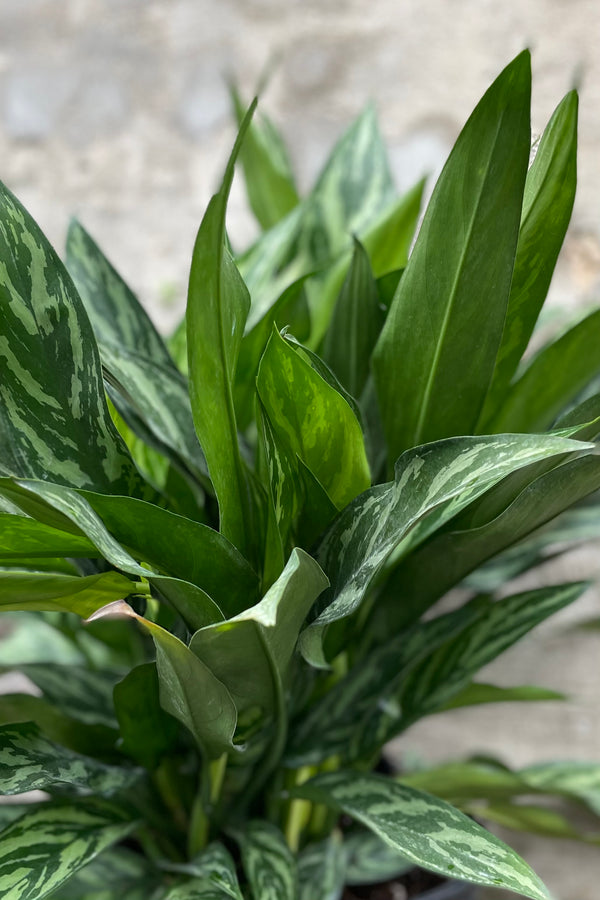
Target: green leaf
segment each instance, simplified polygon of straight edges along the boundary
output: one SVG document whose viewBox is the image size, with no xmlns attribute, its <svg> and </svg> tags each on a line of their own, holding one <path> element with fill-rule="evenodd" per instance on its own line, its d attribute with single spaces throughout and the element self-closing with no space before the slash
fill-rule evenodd
<svg viewBox="0 0 600 900">
<path fill-rule="evenodd" d="M 0 388 L 0 453 L 4 474 L 50 480 L 79 487 L 93 488 L 106 493 L 144 494 L 144 485 L 121 439 L 113 425 L 105 402 L 99 355 L 90 323 L 72 282 L 61 262 L 35 222 L 4 185 L 0 184 L 0 355 L 3 360 L 3 376 Z"/>
<path fill-rule="evenodd" d="M 593 455 L 566 462 L 535 479 L 522 490 L 512 502 L 475 528 L 470 527 L 467 509 L 464 521 L 457 519 L 408 556 L 393 573 L 378 599 L 376 612 L 380 615 L 380 625 L 384 633 L 420 616 L 440 597 L 486 560 L 492 558 L 556 516 L 565 509 L 600 487 L 600 460 Z M 403 597 L 402 610 L 397 609 L 399 596 Z"/>
<path fill-rule="evenodd" d="M 242 862 L 250 887 L 253 900 L 298 900 L 298 879 L 296 862 L 285 841 L 283 834 L 274 826 L 265 821 L 253 820 L 248 823 L 243 831 L 234 834 L 241 846 Z"/>
<path fill-rule="evenodd" d="M 114 688 L 114 704 L 121 737 L 120 750 L 147 768 L 153 769 L 172 745 L 177 734 L 177 723 L 161 708 L 159 690 L 159 681 L 155 664 L 150 663 L 134 667 Z"/>
<path fill-rule="evenodd" d="M 39 689 L 47 700 L 67 715 L 90 724 L 101 724 L 110 728 L 117 728 L 112 698 L 114 686 L 122 674 L 109 670 L 90 669 L 86 666 L 53 664 L 49 663 L 28 663 L 15 667 L 29 678 Z"/>
<path fill-rule="evenodd" d="M 399 700 L 402 718 L 391 725 L 387 735 L 403 730 L 410 723 L 443 707 L 469 684 L 474 674 L 548 617 L 576 600 L 587 587 L 585 582 L 550 587 L 519 593 L 490 604 L 480 612 L 477 620 L 433 652 L 414 669 L 402 685 Z"/>
<path fill-rule="evenodd" d="M 107 807 L 81 803 L 76 806 L 47 804 L 26 813 L 0 832 L 0 892 L 4 900 L 39 900 L 57 889 L 78 871 L 106 849 L 124 838 L 132 831 L 136 823 L 125 821 Z"/>
<path fill-rule="evenodd" d="M 79 754 L 110 759 L 115 758 L 115 745 L 118 738 L 117 730 L 106 725 L 88 724 L 66 714 L 51 704 L 47 699 L 30 694 L 15 693 L 0 695 L 0 725 L 22 723 L 34 723 L 48 739 Z"/>
<path fill-rule="evenodd" d="M 2 613 L 3 634 L 0 644 L 0 667 L 27 663 L 61 662 L 65 664 L 75 664 L 83 662 L 85 657 L 72 641 L 57 628 L 36 613 L 17 612 L 19 613 Z"/>
<path fill-rule="evenodd" d="M 319 843 L 309 844 L 300 854 L 298 858 L 298 881 L 299 887 L 298 900 L 313 900 L 317 897 L 321 900 L 340 900 L 346 881 L 346 859 L 345 848 L 339 835 L 335 833 Z"/>
<path fill-rule="evenodd" d="M 371 884 L 396 878 L 413 868 L 413 864 L 392 848 L 373 832 L 361 830 L 349 832 L 344 837 L 344 848 L 346 859 L 346 869 L 345 880 L 348 885 L 354 885 Z"/>
<path fill-rule="evenodd" d="M 196 875 L 209 883 L 213 890 L 217 890 L 220 896 L 230 897 L 234 900 L 242 900 L 242 895 L 237 878 L 236 867 L 231 855 L 221 843 L 213 842 L 206 847 L 202 852 L 191 861 L 189 868 L 194 871 Z"/>
<path fill-rule="evenodd" d="M 210 758 L 216 758 L 233 749 L 233 739 L 237 718 L 236 709 L 228 690 L 189 648 L 175 636 L 155 623 L 136 614 L 126 603 L 117 602 L 100 611 L 95 617 L 132 617 L 152 637 L 156 650 L 156 662 L 160 686 L 160 701 L 163 709 L 183 724 L 192 734 L 201 750 Z"/>
<path fill-rule="evenodd" d="M 540 835 L 545 837 L 587 841 L 593 843 L 600 843 L 600 834 L 584 834 L 577 830 L 561 812 L 541 805 L 513 803 L 506 802 L 489 804 L 484 807 L 476 808 L 476 814 L 489 821 L 510 829 Z"/>
<path fill-rule="evenodd" d="M 37 789 L 45 790 L 54 785 L 68 785 L 88 790 L 100 795 L 108 796 L 129 787 L 141 778 L 142 772 L 133 768 L 107 765 L 96 760 L 76 753 L 49 740 L 33 722 L 0 726 L 0 795 L 14 795 Z"/>
<path fill-rule="evenodd" d="M 32 610 L 72 612 L 84 618 L 88 617 L 102 606 L 140 591 L 140 586 L 116 572 L 108 572 L 84 577 L 59 574 L 38 573 L 27 571 L 0 571 L 0 610 Z"/>
<path fill-rule="evenodd" d="M 0 561 L 32 557 L 40 558 L 69 556 L 74 557 L 88 557 L 97 555 L 94 545 L 84 537 L 60 531 L 26 517 L 0 512 Z"/>
<path fill-rule="evenodd" d="M 163 366 L 172 366 L 172 360 L 163 340 L 136 297 L 105 256 L 91 236 L 77 220 L 73 218 L 69 227 L 66 245 L 66 266 L 78 290 L 99 342 L 115 345 L 136 353 Z"/>
<path fill-rule="evenodd" d="M 225 245 L 225 222 L 226 206 L 233 176 L 234 165 L 254 110 L 255 102 L 245 117 L 225 172 L 221 188 L 211 199 L 197 235 L 191 266 L 187 311 L 187 327 L 191 401 L 195 427 L 204 452 L 219 505 L 222 532 L 246 556 L 250 555 L 253 530 L 252 504 L 246 473 L 240 456 L 233 398 L 233 386 L 238 355 L 250 303 L 248 291 Z"/>
<path fill-rule="evenodd" d="M 237 420 L 240 427 L 245 428 L 250 424 L 252 417 L 252 405 L 256 390 L 256 378 L 261 358 L 275 324 L 278 328 L 289 327 L 292 333 L 300 340 L 308 338 L 310 330 L 310 321 L 304 286 L 307 278 L 303 277 L 292 283 L 254 325 L 248 329 L 242 340 L 237 366 L 234 390 L 234 397 Z"/>
<path fill-rule="evenodd" d="M 600 311 L 594 311 L 552 343 L 545 346 L 529 363 L 516 382 L 512 385 L 496 415 L 486 423 L 487 429 L 492 432 L 511 431 L 542 431 L 549 427 L 560 413 L 573 401 L 592 379 L 600 373 Z"/>
<path fill-rule="evenodd" d="M 246 190 L 251 209 L 262 228 L 267 229 L 273 226 L 297 205 L 299 201 L 285 145 L 271 121 L 265 116 L 261 116 L 260 121 L 254 120 L 248 129 L 240 154 L 240 161 L 243 167 Z M 244 118 L 245 109 L 235 85 L 230 83 L 230 92 L 239 128 Z"/>
<path fill-rule="evenodd" d="M 222 601 L 229 615 L 243 609 L 258 592 L 258 578 L 239 553 L 222 535 L 208 527 L 134 498 L 114 497 L 86 492 L 80 493 L 61 486 L 38 482 L 17 482 L 1 479 L 0 491 L 13 499 L 29 514 L 51 525 L 64 529 L 75 526 L 78 533 L 83 532 L 111 564 L 132 575 L 147 579 L 160 590 L 193 628 L 225 618 L 219 607 L 206 591 L 185 579 L 172 577 L 170 573 L 176 570 L 182 575 L 201 582 Z M 142 560 L 169 574 L 165 576 L 140 566 L 118 541 L 129 547 Z M 169 541 L 164 540 L 164 534 L 169 534 Z"/>
<path fill-rule="evenodd" d="M 499 76 L 481 100 L 462 131 L 436 185 L 413 250 L 373 355 L 374 371 L 391 464 L 403 450 L 428 441 L 473 432 L 488 389 L 502 335 L 511 282 L 529 152 L 530 135 L 529 114 L 531 77 L 529 52 L 524 51 Z"/>
<path fill-rule="evenodd" d="M 485 683 L 471 682 L 448 702 L 442 709 L 451 709 L 492 703 L 546 701 L 561 701 L 567 699 L 564 694 L 541 687 L 527 685 L 511 687 L 502 687 Z"/>
<path fill-rule="evenodd" d="M 70 878 L 56 893 L 52 892 L 50 900 L 113 900 L 116 896 L 127 900 L 148 900 L 157 882 L 157 873 L 140 854 L 120 848 L 115 848 L 104 852 Z"/>
<path fill-rule="evenodd" d="M 373 742 L 377 740 L 372 724 L 373 713 L 385 707 L 387 698 L 397 692 L 400 683 L 415 666 L 436 647 L 448 640 L 450 636 L 459 632 L 477 617 L 478 608 L 477 604 L 467 604 L 460 609 L 418 625 L 408 631 L 402 631 L 370 651 L 368 655 L 362 658 L 320 698 L 310 705 L 305 715 L 293 729 L 286 755 L 286 764 L 295 766 L 317 764 L 333 756 L 346 760 L 360 758 L 365 738 L 369 746 L 366 756 L 370 755 Z"/>
<path fill-rule="evenodd" d="M 370 485 L 370 475 L 360 425 L 351 409 L 339 392 L 332 387 L 274 330 L 261 361 L 257 381 L 258 393 L 275 431 L 312 473 L 338 508 L 342 508 Z"/>
<path fill-rule="evenodd" d="M 370 369 L 370 357 L 385 318 L 379 302 L 377 287 L 367 253 L 359 241 L 355 239 L 354 252 L 349 270 L 339 295 L 323 345 L 323 357 L 350 394 L 357 398 L 361 397 Z"/>
<path fill-rule="evenodd" d="M 543 134 L 533 162 L 527 174 L 516 257 L 502 340 L 498 353 L 494 373 L 480 421 L 484 425 L 477 430 L 486 432 L 487 422 L 501 403 L 528 343 L 547 294 L 556 262 L 570 219 L 575 195 L 577 172 L 577 129 L 578 97 L 576 91 L 570 91 L 558 106 Z"/>
<path fill-rule="evenodd" d="M 302 626 L 308 613 L 318 596 L 329 584 L 315 560 L 301 549 L 294 549 L 282 574 L 258 604 L 228 621 L 203 628 L 195 633 L 190 643 L 190 648 L 229 690 L 239 712 L 259 706 L 263 712 L 269 714 L 275 709 Z"/>
<path fill-rule="evenodd" d="M 596 762 L 590 762 L 578 760 L 553 762 L 533 765 L 522 770 L 519 774 L 529 788 L 534 789 L 538 792 L 562 795 L 582 801 L 596 814 L 600 816 L 600 764 Z"/>
<path fill-rule="evenodd" d="M 512 890 L 533 900 L 549 900 L 548 891 L 529 866 L 513 851 L 497 838 L 444 801 L 377 775 L 354 772 L 338 772 L 321 775 L 293 790 L 292 795 L 334 807 L 351 816 L 371 830 L 395 850 L 416 864 L 445 877 L 460 878 L 473 883 Z"/>
<path fill-rule="evenodd" d="M 445 763 L 435 767 L 402 775 L 399 780 L 408 786 L 433 794 L 457 805 L 464 805 L 467 801 L 477 799 L 503 800 L 527 792 L 527 785 L 520 775 L 501 765 L 486 759 L 471 760 Z"/>
<path fill-rule="evenodd" d="M 538 461 L 567 453 L 587 450 L 591 445 L 554 436 L 503 435 L 495 437 L 470 437 L 449 439 L 408 451 L 396 463 L 395 482 L 376 486 L 359 497 L 338 516 L 318 547 L 316 557 L 333 585 L 321 601 L 322 611 L 314 623 L 304 633 L 301 645 L 302 652 L 312 656 L 323 626 L 348 616 L 360 605 L 373 579 L 395 549 L 397 556 L 406 554 L 477 498 L 512 472 Z"/>
</svg>

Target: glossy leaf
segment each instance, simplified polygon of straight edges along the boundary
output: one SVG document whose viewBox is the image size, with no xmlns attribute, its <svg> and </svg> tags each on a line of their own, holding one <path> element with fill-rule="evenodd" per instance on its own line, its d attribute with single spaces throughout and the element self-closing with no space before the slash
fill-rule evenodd
<svg viewBox="0 0 600 900">
<path fill-rule="evenodd" d="M 105 400 L 99 357 L 91 326 L 70 277 L 36 223 L 11 193 L 0 183 L 0 301 L 2 308 L 0 331 L 0 354 L 3 361 L 3 375 L 0 390 L 0 453 L 4 473 L 22 477 L 49 479 L 65 484 L 96 489 L 108 493 L 144 493 L 143 483 L 120 437 L 112 424 Z"/>
<path fill-rule="evenodd" d="M 190 648 L 229 690 L 239 712 L 257 706 L 267 713 L 273 712 L 306 616 L 319 595 L 329 584 L 315 560 L 301 549 L 294 549 L 282 574 L 258 604 L 228 621 L 209 626 L 196 632 L 190 643 Z"/>
<path fill-rule="evenodd" d="M 370 477 L 361 430 L 356 417 L 342 396 L 321 378 L 307 362 L 274 330 L 261 361 L 257 381 L 258 393 L 275 430 L 314 475 L 337 507 L 342 508 L 370 485 Z"/>
<path fill-rule="evenodd" d="M 88 557 L 97 555 L 95 546 L 84 537 L 60 531 L 26 517 L 0 513 L 0 563 L 5 564 L 5 560 L 23 558 L 64 556 L 77 557 Z"/>
<path fill-rule="evenodd" d="M 155 664 L 148 663 L 134 668 L 114 688 L 114 704 L 120 732 L 120 750 L 147 768 L 152 769 L 172 745 L 177 733 L 177 725 L 173 718 L 164 711 L 160 704 L 159 681 Z"/>
<path fill-rule="evenodd" d="M 210 758 L 217 758 L 234 748 L 232 742 L 237 718 L 235 706 L 227 689 L 188 647 L 174 635 L 153 622 L 138 615 L 126 603 L 118 602 L 100 611 L 97 616 L 121 616 L 134 618 L 152 638 L 156 649 L 156 662 L 160 686 L 160 702 L 165 711 L 180 721 L 192 734 L 201 750 Z"/>
<path fill-rule="evenodd" d="M 128 767 L 109 766 L 90 757 L 83 756 L 53 742 L 43 735 L 38 726 L 30 722 L 0 726 L 0 795 L 13 795 L 36 789 L 44 790 L 54 785 L 69 785 L 91 791 L 96 794 L 108 796 L 131 786 L 141 777 L 141 771 Z"/>
<path fill-rule="evenodd" d="M 408 451 L 398 460 L 394 482 L 376 486 L 359 497 L 341 513 L 324 537 L 317 550 L 317 559 L 333 585 L 321 600 L 323 610 L 313 624 L 303 633 L 302 652 L 314 657 L 314 645 L 320 643 L 322 627 L 349 615 L 360 605 L 373 579 L 393 551 L 405 553 L 412 550 L 474 500 L 513 471 L 552 456 L 589 449 L 590 445 L 554 436 L 503 435 L 498 437 L 454 438 Z"/>
<path fill-rule="evenodd" d="M 314 765 L 335 756 L 345 760 L 353 760 L 360 756 L 366 735 L 370 750 L 377 737 L 372 725 L 373 713 L 385 706 L 387 697 L 394 695 L 402 681 L 413 668 L 436 647 L 448 640 L 451 635 L 455 635 L 476 618 L 478 613 L 478 604 L 468 604 L 454 612 L 435 618 L 408 631 L 402 631 L 373 649 L 334 684 L 324 696 L 312 703 L 304 717 L 297 723 L 291 734 L 286 760 L 289 765 Z"/>
<path fill-rule="evenodd" d="M 195 427 L 204 452 L 219 504 L 222 532 L 245 555 L 251 554 L 252 510 L 246 473 L 240 456 L 233 399 L 233 385 L 238 354 L 250 303 L 248 291 L 225 245 L 225 213 L 235 163 L 254 108 L 254 103 L 243 121 L 219 191 L 211 199 L 197 235 L 191 266 L 187 311 L 188 351 L 191 401 Z"/>
<path fill-rule="evenodd" d="M 469 528 L 469 523 L 451 522 L 445 531 L 440 532 L 408 556 L 391 576 L 378 601 L 382 628 L 396 627 L 409 618 L 417 618 L 434 602 L 478 566 L 512 545 L 600 486 L 600 461 L 593 455 L 566 462 L 534 480 L 503 510 L 476 528 Z M 398 596 L 404 597 L 403 610 L 396 609 Z"/>
<path fill-rule="evenodd" d="M 513 595 L 491 604 L 481 611 L 476 621 L 431 653 L 422 663 L 413 670 L 402 686 L 399 701 L 402 710 L 400 722 L 390 726 L 391 732 L 396 733 L 413 721 L 444 706 L 469 684 L 473 675 L 549 616 L 575 601 L 588 586 L 584 582 L 543 588 Z"/>
<path fill-rule="evenodd" d="M 528 343 L 547 294 L 558 255 L 570 220 L 575 194 L 577 173 L 576 168 L 578 95 L 572 90 L 558 106 L 544 132 L 526 179 L 517 250 L 504 330 L 488 395 L 481 417 L 481 431 L 487 431 L 487 422 L 501 403 Z"/>
<path fill-rule="evenodd" d="M 335 833 L 319 843 L 309 844 L 300 854 L 298 858 L 298 900 L 313 900 L 317 897 L 321 900 L 340 900 L 346 881 L 346 861 L 345 848 L 339 835 Z"/>
<path fill-rule="evenodd" d="M 555 341 L 544 347 L 529 363 L 516 382 L 512 386 L 498 412 L 487 424 L 487 431 L 540 431 L 550 427 L 556 418 L 578 395 L 589 382 L 600 373 L 600 310 L 591 313 Z"/>
<path fill-rule="evenodd" d="M 548 900 L 549 894 L 543 884 L 527 864 L 513 851 L 497 838 L 444 801 L 383 777 L 355 772 L 338 772 L 319 776 L 292 791 L 293 795 L 331 806 L 351 816 L 371 830 L 398 852 L 416 864 L 445 877 L 461 878 L 469 882 L 512 890 L 533 900 Z"/>
<path fill-rule="evenodd" d="M 240 161 L 243 167 L 245 184 L 251 209 L 262 228 L 267 229 L 273 226 L 298 204 L 299 200 L 285 145 L 270 119 L 263 115 L 259 120 L 255 119 L 249 127 L 240 154 Z M 235 85 L 230 83 L 230 92 L 238 124 L 242 125 L 245 109 Z"/>
<path fill-rule="evenodd" d="M 235 836 L 241 846 L 242 864 L 249 883 L 253 900 L 296 900 L 298 891 L 296 862 L 284 839 L 283 835 L 276 827 L 265 821 L 254 820 L 249 822 L 242 832 L 236 832 Z"/>
<path fill-rule="evenodd" d="M 72 612 L 86 619 L 101 607 L 118 599 L 123 599 L 133 593 L 139 593 L 142 587 L 116 572 L 108 572 L 84 577 L 61 574 L 17 571 L 0 571 L 0 610 L 31 610 Z"/>
<path fill-rule="evenodd" d="M 354 252 L 349 270 L 337 301 L 323 347 L 323 358 L 333 370 L 349 393 L 358 399 L 361 395 L 370 371 L 370 357 L 384 321 L 383 312 L 379 302 L 377 287 L 366 251 L 356 239 Z"/>
<path fill-rule="evenodd" d="M 34 809 L 10 824 L 0 834 L 0 892 L 4 900 L 39 900 L 57 889 L 80 869 L 109 847 L 126 837 L 137 823 L 125 821 L 108 808 L 81 803 L 76 806 L 47 804 Z"/>
<path fill-rule="evenodd" d="M 515 255 L 530 142 L 529 108 L 531 79 L 529 53 L 523 52 L 503 71 L 483 97 L 463 129 L 437 183 L 418 236 L 372 358 L 380 408 L 388 444 L 390 466 L 403 449 L 452 435 L 472 433 L 485 399 L 502 336 Z"/>
</svg>

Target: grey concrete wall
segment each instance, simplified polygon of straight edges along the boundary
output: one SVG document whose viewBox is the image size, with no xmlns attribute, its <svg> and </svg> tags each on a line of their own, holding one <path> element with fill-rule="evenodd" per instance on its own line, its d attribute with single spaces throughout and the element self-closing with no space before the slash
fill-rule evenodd
<svg viewBox="0 0 600 900">
<path fill-rule="evenodd" d="M 468 113 L 495 75 L 525 45 L 532 47 L 534 77 L 533 128 L 539 134 L 556 104 L 576 80 L 581 81 L 580 184 L 572 227 L 552 292 L 556 300 L 582 303 L 597 298 L 600 279 L 600 4 L 591 0 L 535 0 L 501 3 L 491 0 L 171 0 L 0 0 L 0 176 L 20 196 L 59 248 L 70 213 L 78 214 L 166 330 L 176 322 L 183 308 L 190 253 L 196 229 L 234 135 L 222 74 L 234 71 L 249 97 L 268 59 L 278 62 L 262 102 L 286 135 L 302 187 L 310 184 L 333 141 L 370 97 L 376 101 L 399 187 L 409 187 L 422 173 L 438 171 Z M 536 712 L 524 707 L 497 707 L 438 717 L 414 729 L 400 745 L 400 751 L 417 750 L 430 759 L 477 750 L 498 753 L 515 764 L 552 757 L 600 758 L 600 704 L 597 693 L 599 637 L 566 631 L 571 619 L 600 608 L 592 593 L 577 608 L 538 632 L 496 664 L 488 676 L 501 684 L 536 683 L 569 690 L 574 699 L 566 705 L 548 704 Z M 594 874 L 600 872 L 600 850 L 563 845 L 545 853 L 538 842 L 527 839 L 522 846 L 562 900 L 595 900 Z M 229 226 L 239 246 L 255 233 L 239 184 L 232 195 Z M 596 554 L 578 555 L 569 577 L 579 577 L 582 564 L 597 577 Z"/>
</svg>

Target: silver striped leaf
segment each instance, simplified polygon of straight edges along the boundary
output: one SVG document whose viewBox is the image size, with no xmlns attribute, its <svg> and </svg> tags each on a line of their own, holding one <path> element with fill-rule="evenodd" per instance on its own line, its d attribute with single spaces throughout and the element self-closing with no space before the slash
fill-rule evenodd
<svg viewBox="0 0 600 900">
<path fill-rule="evenodd" d="M 253 900 L 298 900 L 298 880 L 297 863 L 287 844 L 281 831 L 266 821 L 254 820 L 248 823 L 243 831 L 235 832 L 234 836 L 240 845 L 243 868 L 247 878 Z"/>
</svg>

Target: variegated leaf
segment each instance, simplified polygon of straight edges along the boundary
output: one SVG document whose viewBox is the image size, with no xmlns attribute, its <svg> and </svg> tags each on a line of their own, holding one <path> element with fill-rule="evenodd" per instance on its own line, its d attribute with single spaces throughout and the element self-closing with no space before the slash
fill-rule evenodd
<svg viewBox="0 0 600 900">
<path fill-rule="evenodd" d="M 572 761 L 554 762 L 533 765 L 521 770 L 518 774 L 530 788 L 543 793 L 557 794 L 577 799 L 584 802 L 593 812 L 600 816 L 600 764 L 596 762 L 573 760 Z"/>
<path fill-rule="evenodd" d="M 286 757 L 287 764 L 295 766 L 316 764 L 335 755 L 347 761 L 355 759 L 360 753 L 365 730 L 371 743 L 376 738 L 371 721 L 372 714 L 386 705 L 386 698 L 393 696 L 403 678 L 433 649 L 446 641 L 476 619 L 479 605 L 472 602 L 453 612 L 418 625 L 408 631 L 402 631 L 378 647 L 361 660 L 322 697 L 311 705 L 292 731 Z"/>
<path fill-rule="evenodd" d="M 296 861 L 286 843 L 283 835 L 276 827 L 265 821 L 255 820 L 249 822 L 243 831 L 234 833 L 241 847 L 242 864 L 249 883 L 253 900 L 298 900 L 298 878 Z"/>
<path fill-rule="evenodd" d="M 549 893 L 532 869 L 508 846 L 456 809 L 443 801 L 381 776 L 356 772 L 336 772 L 319 776 L 292 790 L 292 795 L 331 806 L 351 816 L 375 833 L 391 847 L 414 863 L 443 876 L 462 879 L 474 883 L 492 887 L 502 887 L 534 900 L 549 900 Z"/>
<path fill-rule="evenodd" d="M 405 858 L 374 833 L 362 830 L 352 831 L 344 836 L 345 878 L 347 885 L 371 884 L 396 878 L 413 868 L 413 863 Z"/>
<path fill-rule="evenodd" d="M 121 439 L 111 421 L 105 400 L 99 356 L 92 329 L 80 299 L 63 265 L 35 222 L 11 193 L 0 183 L 0 355 L 3 372 L 0 388 L 0 454 L 4 473 L 22 477 L 49 479 L 72 486 L 92 488 L 107 493 L 144 494 L 144 485 Z"/>
<path fill-rule="evenodd" d="M 116 848 L 105 851 L 71 877 L 56 893 L 52 893 L 50 900 L 113 900 L 117 897 L 123 900 L 147 900 L 152 896 L 159 876 L 155 869 L 141 854 L 121 848 Z"/>
<path fill-rule="evenodd" d="M 317 559 L 333 585 L 321 600 L 323 610 L 315 622 L 303 633 L 302 652 L 309 657 L 317 656 L 323 626 L 349 615 L 360 605 L 373 579 L 394 550 L 399 557 L 411 550 L 482 494 L 511 473 L 538 461 L 570 453 L 589 452 L 592 445 L 551 435 L 504 435 L 495 437 L 470 437 L 449 439 L 407 451 L 397 461 L 394 482 L 377 486 L 361 495 L 343 511 L 328 531 L 317 549 Z"/>
<path fill-rule="evenodd" d="M 321 900 L 340 900 L 346 881 L 346 860 L 345 847 L 338 833 L 333 833 L 330 837 L 318 843 L 309 844 L 301 853 L 298 858 L 298 879 L 299 889 L 298 900 L 313 900 L 317 897 Z"/>
<path fill-rule="evenodd" d="M 233 618 L 197 631 L 190 642 L 190 648 L 229 690 L 239 712 L 252 707 L 259 707 L 268 714 L 274 711 L 304 621 L 315 600 L 328 585 L 328 581 L 314 559 L 299 548 L 293 550 L 284 571 L 258 604 Z"/>
<path fill-rule="evenodd" d="M 87 789 L 97 794 L 108 796 L 131 786 L 142 776 L 142 770 L 108 765 L 90 757 L 83 756 L 57 744 L 45 737 L 37 726 L 31 722 L 18 724 L 11 724 L 0 727 L 0 795 L 13 795 L 36 789 L 44 790 L 54 785 L 69 785 Z"/>
<path fill-rule="evenodd" d="M 262 403 L 276 432 L 313 474 L 338 508 L 343 508 L 353 498 L 370 485 L 370 474 L 360 425 L 352 410 L 341 394 L 327 383 L 295 349 L 274 330 L 261 360 L 257 381 L 257 389 Z"/>
<path fill-rule="evenodd" d="M 220 842 L 214 842 L 209 845 L 188 863 L 174 866 L 173 871 L 184 872 L 195 877 L 195 884 L 199 890 L 201 888 L 214 892 L 205 896 L 231 897 L 235 900 L 243 900 L 239 885 L 234 861 L 228 850 Z M 185 890 L 191 890 L 191 886 L 182 885 L 180 890 L 184 891 L 182 897 L 189 897 Z M 190 900 L 197 895 L 190 893 Z M 179 893 L 175 893 L 174 897 L 180 897 Z M 204 898 L 204 893 L 197 896 Z"/>
<path fill-rule="evenodd" d="M 136 822 L 125 821 L 108 807 L 81 803 L 76 806 L 48 804 L 37 807 L 10 824 L 0 834 L 0 894 L 4 900 L 40 900 L 57 889 L 78 871 L 106 849 L 124 838 L 134 829 Z"/>
<path fill-rule="evenodd" d="M 25 674 L 39 689 L 45 698 L 65 714 L 89 724 L 101 724 L 110 728 L 118 728 L 113 705 L 113 688 L 123 673 L 102 669 L 92 669 L 83 665 L 67 665 L 47 663 L 29 663 L 13 667 Z"/>
<path fill-rule="evenodd" d="M 126 603 L 117 602 L 98 612 L 95 617 L 131 617 L 153 638 L 156 650 L 156 659 L 160 688 L 160 701 L 164 710 L 177 719 L 191 732 L 201 750 L 210 758 L 216 758 L 234 749 L 233 740 L 237 719 L 236 707 L 227 688 L 199 658 L 177 637 L 155 623 L 136 614 Z"/>
</svg>

